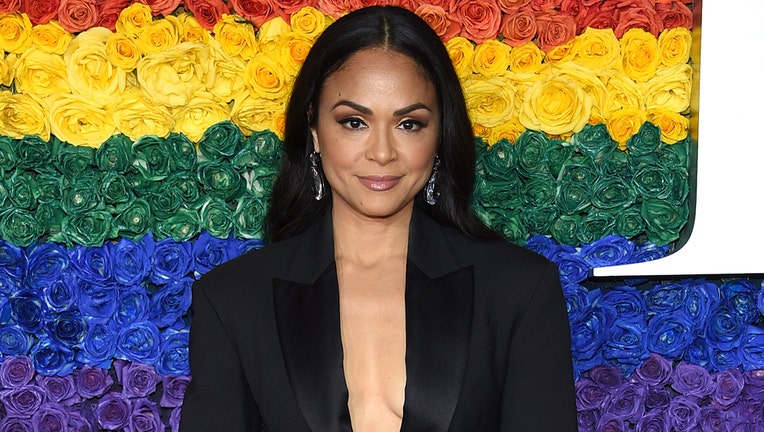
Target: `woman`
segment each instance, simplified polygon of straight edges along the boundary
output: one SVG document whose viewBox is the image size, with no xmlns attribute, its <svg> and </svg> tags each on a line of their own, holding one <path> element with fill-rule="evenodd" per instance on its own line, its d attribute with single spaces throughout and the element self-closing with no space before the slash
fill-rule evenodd
<svg viewBox="0 0 764 432">
<path fill-rule="evenodd" d="M 193 379 L 185 396 L 181 425 L 183 431 L 259 431 L 262 423 L 268 432 L 389 431 L 575 431 L 576 423 L 568 322 L 556 268 L 544 258 L 500 240 L 470 212 L 475 160 L 472 132 L 459 82 L 445 49 L 435 33 L 415 15 L 401 8 L 373 7 L 348 14 L 331 25 L 315 43 L 295 83 L 287 114 L 284 161 L 274 189 L 266 226 L 270 245 L 218 267 L 195 284 L 190 350 Z"/>
</svg>

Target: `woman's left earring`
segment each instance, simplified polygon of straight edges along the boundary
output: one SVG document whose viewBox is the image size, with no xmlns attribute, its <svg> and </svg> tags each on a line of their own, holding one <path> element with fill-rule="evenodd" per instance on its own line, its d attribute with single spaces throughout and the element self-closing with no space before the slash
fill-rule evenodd
<svg viewBox="0 0 764 432">
<path fill-rule="evenodd" d="M 311 166 L 311 174 L 313 181 L 315 194 L 314 196 L 315 200 L 319 201 L 325 196 L 324 181 L 322 174 L 319 171 L 318 167 L 320 159 L 320 153 L 314 151 L 313 153 L 309 155 L 309 158 Z"/>
<path fill-rule="evenodd" d="M 436 154 L 433 166 L 431 176 L 428 181 L 426 185 L 424 190 L 425 194 L 425 201 L 431 206 L 436 204 L 440 194 L 436 189 L 436 180 L 437 172 L 440 166 L 440 159 Z"/>
</svg>

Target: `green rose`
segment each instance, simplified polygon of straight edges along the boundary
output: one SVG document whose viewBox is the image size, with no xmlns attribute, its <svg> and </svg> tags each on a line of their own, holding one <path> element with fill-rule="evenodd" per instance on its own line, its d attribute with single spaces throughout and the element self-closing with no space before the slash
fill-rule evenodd
<svg viewBox="0 0 764 432">
<path fill-rule="evenodd" d="M 233 221 L 233 211 L 226 202 L 219 198 L 210 197 L 202 205 L 200 211 L 200 216 L 202 228 L 208 231 L 213 236 L 221 238 L 226 238 L 234 230 Z"/>
<path fill-rule="evenodd" d="M 60 202 L 62 195 L 63 186 L 70 181 L 64 179 L 58 172 L 42 172 L 35 177 L 39 203 L 57 202 L 60 206 Z"/>
<path fill-rule="evenodd" d="M 174 172 L 181 170 L 184 171 L 194 171 L 198 160 L 196 147 L 185 135 L 177 133 L 171 133 L 165 140 L 165 145 L 167 146 L 169 153 L 170 170 Z"/>
<path fill-rule="evenodd" d="M 549 144 L 548 139 L 543 132 L 530 130 L 526 130 L 515 142 L 515 151 L 517 159 L 517 168 L 519 173 L 526 177 L 531 177 L 541 174 L 546 174 L 550 172 L 548 164 L 547 148 Z"/>
<path fill-rule="evenodd" d="M 661 145 L 660 134 L 660 128 L 657 126 L 649 122 L 645 122 L 637 133 L 627 140 L 626 146 L 630 154 L 634 157 L 640 157 L 657 151 Z"/>
<path fill-rule="evenodd" d="M 687 169 L 689 166 L 689 154 L 690 150 L 689 139 L 689 135 L 686 139 L 675 143 L 671 145 L 662 145 L 657 153 L 658 163 L 662 166 L 669 168 L 682 168 Z"/>
<path fill-rule="evenodd" d="M 574 147 L 568 143 L 564 141 L 553 139 L 549 139 L 546 151 L 548 160 L 549 169 L 551 173 L 555 178 L 559 175 L 560 171 L 564 165 L 572 156 L 574 152 Z"/>
<path fill-rule="evenodd" d="M 267 209 L 267 204 L 263 198 L 248 194 L 241 198 L 233 214 L 233 222 L 236 237 L 248 239 L 255 238 L 262 238 L 263 234 L 263 222 Z"/>
<path fill-rule="evenodd" d="M 240 129 L 230 121 L 227 120 L 213 125 L 206 130 L 198 143 L 199 149 L 203 156 L 210 160 L 226 159 L 233 156 L 238 153 L 242 145 L 243 135 Z"/>
<path fill-rule="evenodd" d="M 505 139 L 502 139 L 488 149 L 481 159 L 482 166 L 482 170 L 485 174 L 486 178 L 490 181 L 509 179 L 512 181 L 511 177 L 516 177 L 516 168 L 515 147 Z"/>
<path fill-rule="evenodd" d="M 563 165 L 558 176 L 560 184 L 577 183 L 582 183 L 593 184 L 599 176 L 599 172 L 596 168 L 591 158 L 585 156 L 575 155 L 565 163 Z"/>
<path fill-rule="evenodd" d="M 38 222 L 43 234 L 45 233 L 54 234 L 61 231 L 61 221 L 66 215 L 62 210 L 59 201 L 51 201 L 47 202 L 41 202 L 36 210 L 35 209 L 34 215 Z"/>
<path fill-rule="evenodd" d="M 0 135 L 0 172 L 5 171 L 9 171 L 15 168 L 17 162 L 17 158 L 15 150 L 16 145 L 15 140 L 7 136 Z"/>
<path fill-rule="evenodd" d="M 196 207 L 201 195 L 200 188 L 196 175 L 187 171 L 177 171 L 169 175 L 166 182 L 168 188 L 173 189 L 179 193 L 181 201 L 189 207 Z"/>
<path fill-rule="evenodd" d="M 589 184 L 584 182 L 560 182 L 557 189 L 555 199 L 557 207 L 561 213 L 568 215 L 585 211 L 591 206 L 591 188 Z"/>
<path fill-rule="evenodd" d="M 607 210 L 614 209 L 624 209 L 632 205 L 636 200 L 636 193 L 630 184 L 625 180 L 619 177 L 600 177 L 594 184 L 592 188 L 592 195 L 591 200 L 594 207 Z"/>
<path fill-rule="evenodd" d="M 543 207 L 537 207 L 523 208 L 520 213 L 521 220 L 525 226 L 528 233 L 533 234 L 546 234 L 550 232 L 552 225 L 559 215 L 558 210 L 552 206 L 547 206 Z"/>
<path fill-rule="evenodd" d="M 489 181 L 481 177 L 476 184 L 475 201 L 480 205 L 486 208 L 493 208 L 512 209 L 519 208 L 523 202 L 523 185 L 519 176 L 515 171 L 505 173 L 505 178 Z"/>
<path fill-rule="evenodd" d="M 486 209 L 486 213 L 483 217 L 487 225 L 510 241 L 520 245 L 524 245 L 528 235 L 527 229 L 520 216 L 519 212 L 515 211 L 503 211 L 500 209 Z"/>
<path fill-rule="evenodd" d="M 140 238 L 149 231 L 154 224 L 154 219 L 151 212 L 151 207 L 147 201 L 139 198 L 131 202 L 121 204 L 116 207 L 114 226 L 118 231 L 118 236 L 136 240 Z"/>
<path fill-rule="evenodd" d="M 190 239 L 200 232 L 201 226 L 199 215 L 196 211 L 185 208 L 180 208 L 175 214 L 168 218 L 162 220 L 156 221 L 155 227 L 158 235 L 164 237 L 169 237 L 176 241 L 185 241 Z"/>
<path fill-rule="evenodd" d="M 127 136 L 120 134 L 110 136 L 96 151 L 95 154 L 95 162 L 99 169 L 103 171 L 112 171 L 123 174 L 132 166 L 134 160 L 132 147 L 133 143 Z"/>
<path fill-rule="evenodd" d="M 170 171 L 170 151 L 169 147 L 161 138 L 151 135 L 145 135 L 136 140 L 132 147 L 134 158 L 133 165 L 146 180 L 162 180 L 166 178 Z"/>
<path fill-rule="evenodd" d="M 161 220 L 168 218 L 175 214 L 181 207 L 183 203 L 181 192 L 179 189 L 166 187 L 162 187 L 157 184 L 152 186 L 149 190 L 145 190 L 142 195 L 150 205 L 151 213 L 156 219 Z"/>
<path fill-rule="evenodd" d="M 281 142 L 275 134 L 269 131 L 262 131 L 253 134 L 247 138 L 239 150 L 233 157 L 231 161 L 236 168 L 241 170 L 247 168 L 264 167 L 269 168 L 275 172 L 281 160 L 283 151 L 283 146 Z"/>
<path fill-rule="evenodd" d="M 115 171 L 107 171 L 104 175 L 101 181 L 101 193 L 107 206 L 114 206 L 118 204 L 123 204 L 135 199 L 135 195 L 129 182 L 123 175 Z"/>
<path fill-rule="evenodd" d="M 244 177 L 251 180 L 246 185 L 246 189 L 253 192 L 257 195 L 266 196 L 270 196 L 273 189 L 273 185 L 278 175 L 277 171 L 273 170 L 268 167 L 264 167 L 260 168 L 255 168 L 249 177 L 247 172 L 243 173 Z"/>
<path fill-rule="evenodd" d="M 665 167 L 653 164 L 643 164 L 637 168 L 633 178 L 633 184 L 638 194 L 644 198 L 658 198 L 665 199 L 672 195 L 673 190 L 677 187 L 681 187 L 682 180 L 682 176 L 675 172 L 667 170 Z"/>
<path fill-rule="evenodd" d="M 95 149 L 85 146 L 76 146 L 63 142 L 58 141 L 53 148 L 53 154 L 55 166 L 64 176 L 71 177 L 75 177 L 80 175 L 87 170 L 91 170 L 95 164 Z"/>
<path fill-rule="evenodd" d="M 614 177 L 617 176 L 629 180 L 633 177 L 634 166 L 632 162 L 633 158 L 628 153 L 618 150 L 610 153 L 607 158 L 600 159 L 596 164 L 604 177 Z"/>
<path fill-rule="evenodd" d="M 546 175 L 537 175 L 527 180 L 523 187 L 524 207 L 542 207 L 552 205 L 556 192 L 556 182 L 552 176 L 548 174 Z"/>
<path fill-rule="evenodd" d="M 106 239 L 116 237 L 117 231 L 112 225 L 112 217 L 110 213 L 106 211 L 90 211 L 85 213 L 70 215 L 63 218 L 61 226 L 61 232 L 54 241 L 59 241 L 59 239 L 70 246 L 77 244 L 92 247 L 98 247 L 102 246 Z"/>
<path fill-rule="evenodd" d="M 476 165 L 480 165 L 483 157 L 488 151 L 489 147 L 480 137 L 475 137 L 473 142 L 475 147 L 475 153 Z M 505 137 L 501 140 L 507 141 Z M 509 143 L 504 143 L 501 145 L 506 145 Z M 495 144 L 494 145 L 498 144 L 498 142 Z"/>
<path fill-rule="evenodd" d="M 95 210 L 102 210 L 104 207 L 104 200 L 101 194 L 100 179 L 93 176 L 94 177 L 84 177 L 73 179 L 65 186 L 62 192 L 61 205 L 63 211 L 70 215 L 77 214 L 81 214 Z"/>
<path fill-rule="evenodd" d="M 197 178 L 203 189 L 209 195 L 229 201 L 240 196 L 245 188 L 245 183 L 243 179 L 232 164 L 228 162 L 219 161 L 213 162 L 201 162 L 197 169 Z"/>
<path fill-rule="evenodd" d="M 582 217 L 578 214 L 568 215 L 562 214 L 554 221 L 550 229 L 550 232 L 553 238 L 560 244 L 565 244 L 575 246 L 579 244 L 577 233 L 578 227 L 581 222 Z"/>
<path fill-rule="evenodd" d="M 605 124 L 600 123 L 595 125 L 585 125 L 581 131 L 573 135 L 570 142 L 583 154 L 596 161 L 601 161 L 609 158 L 617 147 L 617 143 L 612 139 Z"/>
<path fill-rule="evenodd" d="M 7 241 L 17 246 L 25 247 L 30 245 L 42 235 L 44 231 L 33 213 L 26 209 L 11 207 L 3 210 L 0 214 L 0 236 Z"/>
<path fill-rule="evenodd" d="M 4 183 L 11 205 L 20 209 L 33 210 L 37 207 L 37 203 L 39 195 L 39 191 L 35 179 L 30 173 L 16 170 Z"/>
<path fill-rule="evenodd" d="M 52 142 L 55 138 L 51 138 L 51 142 L 46 142 L 36 136 L 26 136 L 16 142 L 16 147 L 17 167 L 22 168 L 36 169 L 45 166 L 50 163 L 52 152 Z"/>
<path fill-rule="evenodd" d="M 646 225 L 646 234 L 649 240 L 658 245 L 664 245 L 669 243 L 678 239 L 680 231 L 687 222 L 689 213 L 689 208 L 686 202 L 679 205 L 672 203 L 667 200 L 655 198 L 644 200 L 642 204 L 641 213 Z"/>
<path fill-rule="evenodd" d="M 583 243 L 589 243 L 613 233 L 615 226 L 615 212 L 601 211 L 599 210 L 590 212 L 582 218 L 579 222 L 576 234 L 579 241 Z"/>
<path fill-rule="evenodd" d="M 641 214 L 634 206 L 624 211 L 619 211 L 616 216 L 615 227 L 615 233 L 623 237 L 629 238 L 633 238 L 641 234 L 645 231 L 645 224 Z"/>
</svg>

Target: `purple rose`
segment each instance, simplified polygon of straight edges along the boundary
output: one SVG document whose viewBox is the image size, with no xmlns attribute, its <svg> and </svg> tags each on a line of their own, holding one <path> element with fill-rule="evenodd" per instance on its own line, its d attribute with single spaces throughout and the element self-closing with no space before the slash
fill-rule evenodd
<svg viewBox="0 0 764 432">
<path fill-rule="evenodd" d="M 699 416 L 698 425 L 702 432 L 728 431 L 728 430 L 725 418 L 725 414 L 720 407 L 713 405 L 706 405 L 701 408 Z"/>
<path fill-rule="evenodd" d="M 15 432 L 34 432 L 33 426 L 30 419 L 26 418 L 12 417 L 8 417 L 0 420 L 0 431 Z"/>
<path fill-rule="evenodd" d="M 647 413 L 642 417 L 639 420 L 636 424 L 635 431 L 638 432 L 670 432 L 670 421 L 665 410 L 655 410 Z"/>
<path fill-rule="evenodd" d="M 720 405 L 725 408 L 736 402 L 741 393 L 745 383 L 743 375 L 738 369 L 729 369 L 717 373 L 715 377 L 716 387 L 714 393 L 712 393 L 711 398 Z"/>
<path fill-rule="evenodd" d="M 134 403 L 133 409 L 126 430 L 128 432 L 163 432 L 165 428 L 162 422 L 158 407 L 155 403 L 147 399 L 137 399 Z"/>
<path fill-rule="evenodd" d="M 32 422 L 35 432 L 63 432 L 68 431 L 69 415 L 67 411 L 60 405 L 51 403 L 47 403 L 42 405 L 32 418 Z"/>
<path fill-rule="evenodd" d="M 670 383 L 672 388 L 684 395 L 698 398 L 702 398 L 712 393 L 714 388 L 714 383 L 712 378 L 708 371 L 703 367 L 687 363 L 682 360 L 675 368 Z"/>
<path fill-rule="evenodd" d="M 0 353 L 13 356 L 25 355 L 28 354 L 31 348 L 33 340 L 28 333 L 22 330 L 16 326 L 11 324 L 12 325 L 0 325 Z M 3 300 L 1 295 L 0 298 L 0 312 L 3 308 Z"/>
<path fill-rule="evenodd" d="M 30 382 L 35 374 L 35 370 L 32 362 L 30 358 L 25 356 L 17 357 L 5 357 L 0 365 L 0 388 L 9 389 L 22 387 Z"/>
<path fill-rule="evenodd" d="M 579 411 L 595 409 L 601 408 L 603 403 L 609 396 L 609 392 L 593 381 L 587 378 L 582 378 L 575 383 L 576 395 L 576 405 Z"/>
<path fill-rule="evenodd" d="M 190 374 L 189 359 L 189 332 L 187 329 L 181 330 L 175 330 L 171 328 L 165 330 L 162 334 L 161 356 L 157 366 L 158 372 L 164 375 L 177 375 Z"/>
<path fill-rule="evenodd" d="M 93 410 L 81 408 L 80 409 L 70 408 L 69 411 L 69 430 L 72 432 L 96 432 L 97 430 L 96 426 L 97 422 L 92 411 Z"/>
<path fill-rule="evenodd" d="M 123 360 L 117 360 L 114 364 L 118 382 L 123 386 L 122 392 L 129 398 L 145 397 L 155 392 L 159 377 L 153 366 L 137 363 L 130 363 Z"/>
<path fill-rule="evenodd" d="M 694 341 L 693 324 L 692 319 L 682 309 L 674 311 L 658 314 L 652 317 L 648 324 L 647 333 L 648 337 L 647 344 L 647 349 L 651 351 L 662 355 L 671 359 L 678 359 L 682 358 L 687 347 Z"/>
<path fill-rule="evenodd" d="M 743 390 L 746 397 L 760 402 L 764 402 L 764 368 L 762 369 L 745 372 L 744 377 L 745 384 Z"/>
<path fill-rule="evenodd" d="M 580 254 L 590 267 L 603 267 L 632 262 L 631 260 L 634 249 L 634 243 L 627 238 L 616 235 L 608 235 L 590 243 L 582 246 Z"/>
<path fill-rule="evenodd" d="M 5 407 L 6 412 L 8 416 L 13 416 L 26 418 L 30 418 L 38 410 L 45 400 L 45 394 L 42 389 L 35 385 L 26 385 L 26 386 L 0 392 L 0 401 Z"/>
<path fill-rule="evenodd" d="M 188 275 L 191 270 L 193 262 L 193 257 L 190 242 L 176 242 L 170 238 L 159 241 L 155 244 L 151 255 L 152 269 L 150 276 L 151 281 L 160 285 L 176 280 Z"/>
<path fill-rule="evenodd" d="M 117 339 L 117 353 L 121 358 L 148 364 L 156 364 L 160 356 L 161 343 L 161 339 L 159 331 L 155 324 L 149 321 L 135 323 L 119 332 Z"/>
<path fill-rule="evenodd" d="M 625 422 L 624 419 L 612 413 L 604 413 L 600 418 L 597 426 L 596 431 L 601 432 L 625 432 L 629 430 L 629 428 Z"/>
<path fill-rule="evenodd" d="M 99 425 L 105 429 L 115 430 L 125 428 L 130 420 L 131 410 L 131 403 L 129 399 L 121 393 L 112 392 L 107 394 L 102 398 L 99 401 L 95 411 L 95 415 Z"/>
<path fill-rule="evenodd" d="M 42 289 L 47 286 L 53 284 L 70 265 L 70 259 L 66 249 L 62 246 L 55 243 L 41 243 L 27 250 L 27 264 L 26 283 L 33 289 Z"/>
<path fill-rule="evenodd" d="M 637 422 L 644 412 L 644 401 L 646 390 L 642 385 L 634 382 L 627 382 L 619 388 L 613 393 L 611 398 L 606 404 L 603 410 L 604 413 L 611 414 L 619 419 L 633 423 Z"/>
<path fill-rule="evenodd" d="M 609 392 L 612 392 L 620 388 L 623 382 L 622 376 L 620 371 L 616 366 L 603 365 L 599 365 L 589 370 L 589 376 L 592 381 L 602 388 Z"/>
<path fill-rule="evenodd" d="M 668 413 L 671 420 L 671 423 L 677 432 L 691 431 L 696 426 L 700 417 L 700 408 L 697 403 L 695 398 L 680 395 L 672 399 L 670 404 Z"/>
<path fill-rule="evenodd" d="M 109 252 L 111 251 L 106 247 L 96 248 L 77 245 L 70 253 L 70 259 L 78 276 L 83 280 L 95 284 L 102 284 L 108 281 L 112 278 L 112 264 L 113 260 Z"/>
<path fill-rule="evenodd" d="M 671 396 L 669 392 L 664 388 L 660 387 L 649 386 L 645 398 L 645 408 L 649 410 L 660 410 L 664 411 L 668 408 L 671 401 Z"/>
<path fill-rule="evenodd" d="M 81 399 L 76 392 L 76 387 L 72 374 L 64 376 L 50 376 L 36 375 L 35 380 L 36 384 L 45 391 L 48 400 L 64 405 L 69 406 L 78 403 Z"/>
<path fill-rule="evenodd" d="M 107 392 L 113 384 L 113 380 L 106 369 L 85 365 L 75 373 L 75 381 L 77 392 L 86 399 L 99 397 Z"/>
<path fill-rule="evenodd" d="M 179 407 L 182 405 L 184 394 L 190 382 L 190 377 L 181 375 L 182 376 L 162 376 L 162 388 L 163 390 L 159 405 L 165 408 L 174 408 Z"/>
<path fill-rule="evenodd" d="M 119 284 L 127 286 L 138 284 L 147 276 L 150 270 L 150 261 L 149 257 L 141 243 L 137 243 L 123 238 L 118 243 L 114 245 L 112 250 L 114 277 Z"/>
<path fill-rule="evenodd" d="M 672 373 L 672 364 L 667 360 L 658 354 L 652 353 L 636 371 L 636 376 L 639 380 L 647 385 L 654 386 L 662 386 L 668 382 Z"/>
<path fill-rule="evenodd" d="M 181 407 L 179 406 L 172 410 L 169 419 L 169 425 L 171 429 L 171 432 L 179 432 L 179 428 L 181 412 Z M 584 432 L 582 429 L 580 432 Z"/>
</svg>

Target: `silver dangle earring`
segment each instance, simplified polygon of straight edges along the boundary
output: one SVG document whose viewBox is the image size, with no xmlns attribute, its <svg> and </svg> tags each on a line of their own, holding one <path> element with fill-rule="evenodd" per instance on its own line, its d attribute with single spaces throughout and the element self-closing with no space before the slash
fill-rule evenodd
<svg viewBox="0 0 764 432">
<path fill-rule="evenodd" d="M 440 159 L 436 154 L 432 170 L 432 173 L 424 189 L 425 193 L 425 201 L 430 205 L 435 205 L 440 195 L 440 192 L 435 190 L 436 186 L 436 180 L 437 172 L 440 166 Z"/>
<path fill-rule="evenodd" d="M 320 153 L 314 151 L 313 153 L 309 155 L 309 158 L 311 166 L 311 176 L 312 176 L 315 193 L 314 197 L 318 202 L 325 196 L 324 181 L 322 174 L 319 171 L 318 167 L 320 159 Z"/>
</svg>

